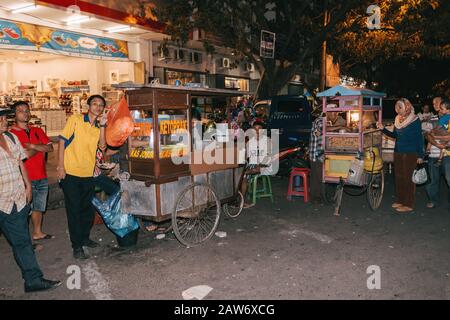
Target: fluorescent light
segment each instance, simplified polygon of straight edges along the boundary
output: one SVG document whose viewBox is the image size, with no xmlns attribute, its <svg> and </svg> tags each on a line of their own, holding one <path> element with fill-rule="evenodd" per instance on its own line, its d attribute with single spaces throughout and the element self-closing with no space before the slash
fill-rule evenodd
<svg viewBox="0 0 450 320">
<path fill-rule="evenodd" d="M 129 26 L 122 25 L 120 26 L 113 27 L 106 29 L 109 33 L 120 32 L 129 31 L 133 29 L 131 28 L 133 27 Z"/>
<path fill-rule="evenodd" d="M 15 14 L 18 13 L 22 13 L 31 11 L 37 8 L 37 4 L 36 6 L 33 2 L 32 4 L 27 4 L 21 7 L 16 8 L 11 10 L 11 13 Z"/>
<path fill-rule="evenodd" d="M 91 18 L 88 16 L 74 16 L 76 17 L 69 18 L 66 22 L 67 25 L 71 25 L 78 24 L 89 21 Z"/>
</svg>

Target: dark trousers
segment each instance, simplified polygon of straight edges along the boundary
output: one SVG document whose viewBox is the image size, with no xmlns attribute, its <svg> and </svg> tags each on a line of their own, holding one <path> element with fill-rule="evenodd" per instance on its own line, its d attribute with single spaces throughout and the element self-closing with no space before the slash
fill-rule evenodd
<svg viewBox="0 0 450 320">
<path fill-rule="evenodd" d="M 63 190 L 70 237 L 73 249 L 81 248 L 89 239 L 90 232 L 93 224 L 94 216 L 94 208 L 91 201 L 95 194 L 94 181 L 92 177 L 87 178 L 83 178 L 70 175 L 66 175 L 65 179 L 60 182 Z"/>
<path fill-rule="evenodd" d="M 412 181 L 412 175 L 417 165 L 417 161 L 418 157 L 417 154 L 409 153 L 402 153 L 394 152 L 394 162 L 395 184 L 395 188 L 396 192 L 397 202 L 403 205 L 408 207 L 413 208 L 415 196 L 416 185 Z"/>
<path fill-rule="evenodd" d="M 97 187 L 101 189 L 108 195 L 112 195 L 119 191 L 120 191 L 120 185 L 114 181 L 110 178 L 102 174 L 94 178 L 94 183 L 95 187 Z"/>
<path fill-rule="evenodd" d="M 426 186 L 426 190 L 430 201 L 436 205 L 440 205 L 440 180 L 442 173 L 445 177 L 448 185 L 448 197 L 447 201 L 448 201 L 450 205 L 450 157 L 444 157 L 440 166 L 436 166 L 436 162 L 438 161 L 438 158 L 429 158 L 428 163 L 428 168 L 429 182 Z"/>
<path fill-rule="evenodd" d="M 28 205 L 23 208 L 20 212 L 18 212 L 15 204 L 11 214 L 7 214 L 4 212 L 0 211 L 0 228 L 8 241 L 11 245 L 16 262 L 20 268 L 26 285 L 31 286 L 35 282 L 40 280 L 43 276 L 40 268 L 37 262 L 33 248 L 31 238 L 29 232 L 28 217 L 30 210 L 30 206 Z M 5 273 L 4 276 L 8 276 Z"/>
<path fill-rule="evenodd" d="M 322 200 L 321 196 L 322 192 L 322 183 L 323 163 L 319 161 L 311 161 L 310 185 L 310 187 L 311 201 L 320 201 Z"/>
</svg>

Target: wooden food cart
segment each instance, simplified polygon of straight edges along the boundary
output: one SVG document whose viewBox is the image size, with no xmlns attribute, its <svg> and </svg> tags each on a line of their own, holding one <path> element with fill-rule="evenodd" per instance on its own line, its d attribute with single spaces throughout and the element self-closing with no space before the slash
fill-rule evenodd
<svg viewBox="0 0 450 320">
<path fill-rule="evenodd" d="M 326 115 L 331 112 L 336 112 L 345 119 L 345 126 L 337 128 L 331 127 L 331 123 L 327 121 L 327 117 L 323 117 L 323 137 L 324 151 L 323 174 L 323 197 L 326 202 L 335 204 L 335 214 L 339 215 L 343 191 L 351 195 L 361 195 L 366 192 L 368 202 L 371 209 L 376 210 L 380 206 L 384 189 L 384 180 L 382 154 L 382 132 L 378 128 L 378 124 L 382 124 L 382 98 L 386 96 L 385 94 L 366 89 L 343 86 L 336 86 L 318 94 L 318 98 L 322 96 L 323 110 Z"/>
<path fill-rule="evenodd" d="M 171 225 L 178 240 L 185 245 L 190 246 L 196 245 L 210 238 L 215 232 L 219 224 L 221 208 L 231 217 L 236 217 L 241 212 L 244 201 L 239 189 L 244 169 L 237 160 L 237 151 L 233 141 L 227 144 L 219 143 L 210 151 L 210 155 L 216 156 L 224 160 L 213 163 L 206 161 L 202 156 L 205 147 L 209 146 L 202 140 L 193 141 L 188 132 L 192 133 L 196 122 L 191 116 L 191 99 L 195 97 L 207 98 L 218 98 L 229 101 L 231 97 L 241 96 L 246 93 L 228 90 L 180 87 L 164 85 L 150 85 L 146 87 L 125 91 L 126 97 L 135 125 L 135 130 L 128 139 L 128 161 L 131 180 L 121 182 L 123 210 L 139 217 L 141 222 L 146 219 L 155 222 L 171 220 Z M 185 160 L 185 163 L 175 163 L 172 156 L 174 153 Z M 230 121 L 229 103 L 226 103 L 227 116 Z M 229 153 L 233 152 L 232 157 L 230 162 Z M 229 122 L 224 126 L 229 127 Z"/>
</svg>

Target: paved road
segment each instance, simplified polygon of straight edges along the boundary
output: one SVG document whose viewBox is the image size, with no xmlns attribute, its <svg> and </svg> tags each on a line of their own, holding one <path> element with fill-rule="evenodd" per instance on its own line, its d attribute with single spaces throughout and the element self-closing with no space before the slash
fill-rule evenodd
<svg viewBox="0 0 450 320">
<path fill-rule="evenodd" d="M 72 259 L 64 209 L 47 212 L 45 224 L 47 231 L 56 235 L 56 239 L 47 241 L 43 250 L 36 253 L 46 277 L 65 280 L 64 285 L 50 292 L 24 294 L 19 270 L 14 263 L 10 248 L 2 236 L 0 240 L 0 299 L 182 299 L 182 292 L 193 286 L 206 285 L 213 289 L 204 299 L 450 299 L 450 214 L 446 207 L 433 210 L 425 209 L 425 189 L 419 187 L 416 212 L 406 215 L 395 214 L 390 207 L 393 191 L 392 180 L 388 178 L 382 207 L 377 213 L 369 210 L 364 196 L 354 197 L 344 195 L 342 215 L 335 218 L 330 207 L 307 205 L 299 198 L 291 202 L 285 200 L 286 179 L 274 179 L 274 189 L 277 196 L 275 208 L 271 207 L 268 200 L 261 200 L 255 208 L 249 209 L 236 219 L 222 219 L 218 230 L 227 232 L 227 238 L 214 237 L 202 246 L 191 248 L 183 247 L 171 234 L 163 240 L 155 240 L 156 234 L 139 234 L 138 246 L 131 250 L 122 250 L 116 247 L 115 237 L 102 225 L 95 226 L 92 233 L 94 239 L 102 243 L 102 248 L 90 252 L 93 258 L 81 264 Z M 367 268 L 373 265 L 379 266 L 381 271 L 381 290 L 367 289 Z M 72 265 L 80 266 L 81 273 L 81 289 L 69 290 L 66 285 L 68 277 L 67 268 Z M 447 196 L 443 190 L 443 200 Z"/>
</svg>

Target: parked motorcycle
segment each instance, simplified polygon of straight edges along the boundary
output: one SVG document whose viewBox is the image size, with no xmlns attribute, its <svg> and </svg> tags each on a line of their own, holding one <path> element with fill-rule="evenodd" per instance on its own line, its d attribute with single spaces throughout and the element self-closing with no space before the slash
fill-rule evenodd
<svg viewBox="0 0 450 320">
<path fill-rule="evenodd" d="M 293 167 L 304 168 L 310 168 L 309 159 L 309 151 L 308 144 L 305 142 L 293 137 L 289 137 L 288 139 L 295 142 L 295 146 L 280 150 L 279 155 L 279 165 L 278 176 L 289 176 L 291 171 Z"/>
</svg>

